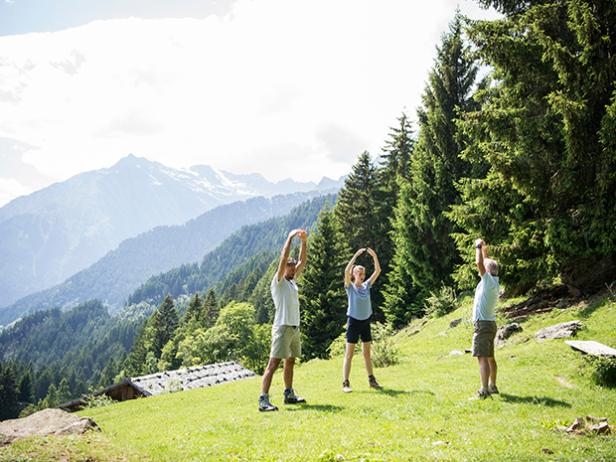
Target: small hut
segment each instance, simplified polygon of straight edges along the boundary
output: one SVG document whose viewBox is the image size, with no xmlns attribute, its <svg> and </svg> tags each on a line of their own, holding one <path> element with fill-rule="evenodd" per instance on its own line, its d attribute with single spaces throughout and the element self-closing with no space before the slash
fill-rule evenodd
<svg viewBox="0 0 616 462">
<path fill-rule="evenodd" d="M 126 378 L 118 383 L 90 395 L 84 395 L 79 399 L 62 404 L 58 408 L 71 412 L 77 411 L 86 405 L 89 398 L 105 395 L 116 401 L 123 401 L 140 397 L 147 397 L 167 392 L 182 391 L 197 388 L 203 388 L 255 376 L 255 373 L 234 362 L 225 362 L 170 371 L 166 371 L 132 378 Z"/>
</svg>

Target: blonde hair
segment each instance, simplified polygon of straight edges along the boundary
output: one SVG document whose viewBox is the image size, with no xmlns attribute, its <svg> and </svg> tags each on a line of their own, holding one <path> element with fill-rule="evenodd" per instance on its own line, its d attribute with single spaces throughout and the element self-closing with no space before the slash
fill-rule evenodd
<svg viewBox="0 0 616 462">
<path fill-rule="evenodd" d="M 361 265 L 354 265 L 352 269 L 352 275 L 354 280 L 355 278 L 355 271 L 361 269 L 365 272 L 365 267 Z"/>
</svg>

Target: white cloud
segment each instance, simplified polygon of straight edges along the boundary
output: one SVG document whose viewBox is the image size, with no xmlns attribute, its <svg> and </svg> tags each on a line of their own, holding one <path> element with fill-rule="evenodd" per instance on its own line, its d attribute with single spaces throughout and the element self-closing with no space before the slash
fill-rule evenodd
<svg viewBox="0 0 616 462">
<path fill-rule="evenodd" d="M 130 152 L 173 166 L 208 164 L 234 172 L 260 172 L 272 180 L 292 176 L 298 180 L 317 180 L 322 176 L 336 177 L 347 172 L 356 155 L 366 148 L 375 156 L 403 107 L 414 117 L 437 44 L 452 17 L 457 3 L 450 0 L 435 0 L 431 2 L 338 0 L 258 0 L 239 0 L 229 16 L 202 19 L 118 20 L 99 21 L 61 32 L 0 37 L 0 134 L 39 147 L 26 153 L 23 158 L 49 177 L 64 178 L 84 170 L 107 166 Z M 463 2 L 460 7 L 475 17 L 488 15 L 473 3 Z"/>
</svg>

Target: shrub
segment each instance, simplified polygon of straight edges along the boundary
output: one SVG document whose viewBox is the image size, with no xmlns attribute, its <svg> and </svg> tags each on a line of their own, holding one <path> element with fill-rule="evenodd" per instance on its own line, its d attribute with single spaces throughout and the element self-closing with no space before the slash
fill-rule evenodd
<svg viewBox="0 0 616 462">
<path fill-rule="evenodd" d="M 345 355 L 346 345 L 346 332 L 343 332 L 332 342 L 328 348 L 329 357 L 337 357 Z M 361 350 L 357 347 L 354 352 L 355 356 Z"/>
<path fill-rule="evenodd" d="M 394 338 L 393 333 L 385 324 L 379 323 L 372 323 L 372 335 L 373 339 L 372 348 L 372 359 L 375 367 L 384 367 L 396 364 L 399 362 L 399 350 Z"/>
<path fill-rule="evenodd" d="M 84 408 L 89 409 L 108 406 L 114 403 L 114 400 L 108 396 L 104 394 L 96 396 L 90 396 L 86 398 L 86 404 Z"/>
<path fill-rule="evenodd" d="M 393 336 L 392 330 L 384 324 L 380 323 L 373 323 L 371 327 L 372 333 L 372 359 L 375 367 L 384 367 L 399 363 L 399 350 Z M 346 347 L 346 333 L 343 333 L 330 344 L 328 350 L 330 357 L 339 357 L 344 355 Z M 357 355 L 362 351 L 359 345 L 355 349 L 354 354 Z"/>
<path fill-rule="evenodd" d="M 433 317 L 441 317 L 455 310 L 459 307 L 459 302 L 453 288 L 446 286 L 442 286 L 438 292 L 430 292 L 430 296 L 426 299 L 424 306 L 426 315 Z"/>
<path fill-rule="evenodd" d="M 602 357 L 588 355 L 584 356 L 586 364 L 586 368 L 593 382 L 598 385 L 609 387 L 616 387 L 616 358 Z"/>
</svg>

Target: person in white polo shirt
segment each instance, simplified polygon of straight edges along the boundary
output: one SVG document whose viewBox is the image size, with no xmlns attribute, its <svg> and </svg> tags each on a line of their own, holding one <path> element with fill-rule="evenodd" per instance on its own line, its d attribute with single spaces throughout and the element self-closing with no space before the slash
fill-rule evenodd
<svg viewBox="0 0 616 462">
<path fill-rule="evenodd" d="M 296 279 L 301 273 L 306 264 L 307 256 L 307 232 L 302 229 L 297 229 L 290 232 L 282 249 L 277 271 L 271 283 L 271 292 L 275 307 L 275 315 L 272 330 L 272 342 L 269 362 L 263 376 L 261 394 L 259 398 L 259 411 L 265 412 L 279 410 L 269 401 L 269 391 L 274 373 L 283 359 L 284 361 L 284 404 L 291 404 L 306 403 L 305 399 L 296 395 L 293 389 L 293 370 L 296 358 L 301 356 L 300 325 L 300 312 L 298 290 Z M 290 258 L 291 243 L 295 236 L 301 241 L 299 261 Z"/>
</svg>

